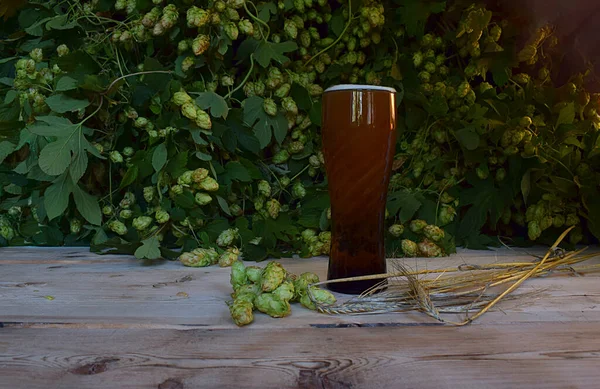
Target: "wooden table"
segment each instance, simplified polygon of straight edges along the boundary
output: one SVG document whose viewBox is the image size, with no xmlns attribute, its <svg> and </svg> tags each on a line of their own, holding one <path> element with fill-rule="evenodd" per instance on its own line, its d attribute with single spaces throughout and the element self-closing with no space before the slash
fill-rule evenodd
<svg viewBox="0 0 600 389">
<path fill-rule="evenodd" d="M 555 276 L 527 281 L 517 292 L 539 291 L 533 297 L 503 302 L 468 327 L 444 326 L 419 312 L 361 316 L 330 316 L 314 312 L 294 303 L 291 317 L 276 320 L 257 312 L 255 322 L 241 329 L 232 324 L 225 301 L 230 294 L 229 268 L 187 268 L 176 262 L 160 262 L 149 267 L 129 256 L 96 256 L 81 248 L 0 248 L 0 388 L 66 388 L 83 389 L 106 388 L 278 388 L 597 388 L 600 380 L 600 275 Z M 467 264 L 532 260 L 521 251 L 502 250 L 488 251 L 462 251 L 446 259 L 406 259 L 407 266 L 432 269 Z M 281 260 L 291 272 L 314 271 L 325 279 L 327 258 Z"/>
</svg>

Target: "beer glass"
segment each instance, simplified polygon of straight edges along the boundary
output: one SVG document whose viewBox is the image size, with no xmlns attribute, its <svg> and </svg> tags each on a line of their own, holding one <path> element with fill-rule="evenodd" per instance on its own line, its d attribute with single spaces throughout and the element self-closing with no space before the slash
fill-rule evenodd
<svg viewBox="0 0 600 389">
<path fill-rule="evenodd" d="M 332 243 L 328 268 L 328 280 L 385 273 L 386 265 L 384 238 L 384 223 L 387 194 L 396 142 L 396 91 L 392 88 L 363 85 L 336 85 L 325 90 L 322 100 L 322 143 L 330 197 L 331 201 Z M 327 284 L 329 289 L 346 294 L 358 294 L 383 280 L 371 280 L 344 282 Z"/>
</svg>

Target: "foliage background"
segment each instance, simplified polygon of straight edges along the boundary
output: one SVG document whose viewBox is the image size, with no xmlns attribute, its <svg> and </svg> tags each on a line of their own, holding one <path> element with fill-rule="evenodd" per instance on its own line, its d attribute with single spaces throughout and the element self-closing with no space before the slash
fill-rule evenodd
<svg viewBox="0 0 600 389">
<path fill-rule="evenodd" d="M 551 242 L 566 226 L 576 225 L 565 245 L 596 242 L 600 236 L 600 150 L 598 96 L 585 91 L 586 74 L 573 74 L 565 84 L 554 83 L 561 56 L 558 40 L 550 25 L 527 33 L 517 28 L 501 10 L 471 1 L 370 0 L 362 1 L 287 0 L 275 2 L 243 1 L 58 0 L 19 2 L 0 8 L 5 19 L 0 27 L 0 245 L 90 245 L 93 251 L 130 253 L 142 258 L 177 257 L 176 249 L 214 248 L 220 254 L 237 246 L 248 260 L 299 253 L 302 257 L 328 253 L 330 243 L 327 186 L 320 146 L 320 95 L 326 87 L 344 82 L 391 86 L 399 90 L 397 150 L 388 200 L 388 255 L 434 255 L 452 254 L 456 246 L 483 248 L 503 242 L 522 245 Z M 425 224 L 444 228 L 442 234 L 422 231 Z"/>
</svg>

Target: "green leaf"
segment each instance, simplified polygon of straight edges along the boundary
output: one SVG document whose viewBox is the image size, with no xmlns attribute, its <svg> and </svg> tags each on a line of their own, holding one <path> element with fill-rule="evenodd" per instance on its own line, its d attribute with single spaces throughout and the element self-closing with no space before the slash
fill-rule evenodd
<svg viewBox="0 0 600 389">
<path fill-rule="evenodd" d="M 190 191 L 185 190 L 182 194 L 175 196 L 174 201 L 176 205 L 182 208 L 186 209 L 190 209 L 194 207 L 195 205 L 195 201 L 194 196 L 191 191 Z"/>
<path fill-rule="evenodd" d="M 277 7 L 276 7 L 275 3 L 262 3 L 262 4 L 258 6 L 258 17 L 265 22 L 269 22 L 270 18 L 270 15 L 277 15 L 278 13 Z"/>
<path fill-rule="evenodd" d="M 229 216 L 231 216 L 231 212 L 227 202 L 225 199 L 220 196 L 216 196 L 217 198 L 217 200 L 222 210 Z"/>
<path fill-rule="evenodd" d="M 204 92 L 199 94 L 195 101 L 197 105 L 204 110 L 210 109 L 210 114 L 214 117 L 221 117 L 226 120 L 229 109 L 227 103 L 223 97 L 219 95 L 214 92 Z"/>
<path fill-rule="evenodd" d="M 88 163 L 88 157 L 86 152 L 79 152 L 81 153 L 76 153 L 70 166 L 69 171 L 74 183 L 77 183 L 84 174 L 87 169 Z"/>
<path fill-rule="evenodd" d="M 401 223 L 404 223 L 412 219 L 415 214 L 422 205 L 422 202 L 418 200 L 414 193 L 408 191 L 401 191 L 392 193 L 388 195 L 387 208 L 390 214 L 395 215 L 399 210 L 400 212 L 398 216 Z"/>
<path fill-rule="evenodd" d="M 132 165 L 127 171 L 122 180 L 121 181 L 119 188 L 121 189 L 126 187 L 130 185 L 137 179 L 139 172 L 139 167 L 136 165 Z"/>
<path fill-rule="evenodd" d="M 455 132 L 454 134 L 456 138 L 461 144 L 464 147 L 468 150 L 472 151 L 477 149 L 479 145 L 480 141 L 480 137 L 478 133 L 472 127 L 467 127 L 462 129 Z"/>
<path fill-rule="evenodd" d="M 55 90 L 60 92 L 61 91 L 67 91 L 71 90 L 76 89 L 78 85 L 78 81 L 68 76 L 62 76 L 58 81 Z"/>
<path fill-rule="evenodd" d="M 94 225 L 100 225 L 102 221 L 102 216 L 98 200 L 95 196 L 89 194 L 82 189 L 78 186 L 74 186 L 73 191 L 73 195 L 77 209 L 82 216 L 90 223 Z"/>
<path fill-rule="evenodd" d="M 282 141 L 287 133 L 288 125 L 284 115 L 279 112 L 275 117 L 270 116 L 263 110 L 263 99 L 257 96 L 253 96 L 245 100 L 244 105 L 244 120 L 249 127 L 253 127 L 255 135 L 259 141 L 261 148 L 265 148 L 271 141 L 273 132 L 278 141 Z"/>
<path fill-rule="evenodd" d="M 529 169 L 523 176 L 521 180 L 521 190 L 523 197 L 524 202 L 527 206 L 527 201 L 530 193 L 531 187 L 531 170 Z"/>
<path fill-rule="evenodd" d="M 161 143 L 156 147 L 152 156 L 152 165 L 155 170 L 157 172 L 161 170 L 165 165 L 167 161 L 168 154 L 167 149 L 165 143 Z"/>
<path fill-rule="evenodd" d="M 3 141 L 1 142 L 0 143 L 0 164 L 4 161 L 6 157 L 10 155 L 14 150 L 16 146 L 12 143 L 7 141 Z"/>
<path fill-rule="evenodd" d="M 172 158 L 169 161 L 166 168 L 167 173 L 168 173 L 175 177 L 179 177 L 182 174 L 187 170 L 186 166 L 188 161 L 188 152 L 179 152 Z"/>
<path fill-rule="evenodd" d="M 347 23 L 347 20 L 345 20 L 342 13 L 341 10 L 337 11 L 333 14 L 331 19 L 329 23 L 331 32 L 337 36 L 339 37 L 342 33 L 346 23 Z"/>
<path fill-rule="evenodd" d="M 53 18 L 45 24 L 47 29 L 64 30 L 70 29 L 79 26 L 76 19 L 68 23 L 68 15 L 64 14 L 65 15 L 59 15 Z"/>
<path fill-rule="evenodd" d="M 67 208 L 70 196 L 73 190 L 73 185 L 71 180 L 67 179 L 67 174 L 63 174 L 49 187 L 44 191 L 44 204 L 49 221 L 63 214 Z"/>
<path fill-rule="evenodd" d="M 198 150 L 195 154 L 195 156 L 199 159 L 203 161 L 210 161 L 212 160 L 212 156 L 209 154 L 199 151 Z"/>
<path fill-rule="evenodd" d="M 44 147 L 40 153 L 39 158 L 39 165 L 43 172 L 49 175 L 54 176 L 64 173 L 71 163 L 71 153 L 70 148 L 67 144 L 68 138 L 60 138 L 60 140 L 50 143 Z"/>
<path fill-rule="evenodd" d="M 280 64 L 284 64 L 289 61 L 289 58 L 282 54 L 289 52 L 292 52 L 298 49 L 297 43 L 290 41 L 276 43 L 261 41 L 258 45 L 254 53 L 255 59 L 263 68 L 267 68 L 272 60 Z"/>
<path fill-rule="evenodd" d="M 558 127 L 562 124 L 573 124 L 573 123 L 575 119 L 575 106 L 573 102 L 571 102 L 561 109 L 559 116 L 556 123 L 556 127 Z"/>
<path fill-rule="evenodd" d="M 48 97 L 45 101 L 46 103 L 52 111 L 59 113 L 73 112 L 87 107 L 91 103 L 87 100 L 76 99 L 68 96 L 64 94 L 58 94 Z"/>
<path fill-rule="evenodd" d="M 440 13 L 444 11 L 446 7 L 446 1 L 433 1 L 411 0 L 403 0 L 399 3 L 403 4 L 397 9 L 397 14 L 398 21 L 406 26 L 406 31 L 409 36 L 420 38 L 424 33 L 425 25 L 431 13 Z"/>
<path fill-rule="evenodd" d="M 236 161 L 230 161 L 225 166 L 225 172 L 222 176 L 225 181 L 229 181 L 233 180 L 245 182 L 249 182 L 253 180 L 252 179 L 247 169 L 240 162 Z"/>
<path fill-rule="evenodd" d="M 141 259 L 156 259 L 161 258 L 160 243 L 157 237 L 154 236 L 149 238 L 142 241 L 142 245 L 136 249 L 134 254 L 136 258 Z"/>
</svg>

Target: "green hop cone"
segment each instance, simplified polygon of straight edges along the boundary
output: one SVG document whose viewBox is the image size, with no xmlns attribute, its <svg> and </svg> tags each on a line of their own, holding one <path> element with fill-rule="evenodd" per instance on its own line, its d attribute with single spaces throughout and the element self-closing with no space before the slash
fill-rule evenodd
<svg viewBox="0 0 600 389">
<path fill-rule="evenodd" d="M 401 241 L 401 247 L 403 252 L 405 256 L 410 257 L 415 257 L 418 255 L 419 251 L 418 245 L 414 241 L 406 239 L 405 239 Z"/>
<path fill-rule="evenodd" d="M 177 184 L 180 185 L 185 186 L 189 186 L 192 182 L 193 171 L 189 170 L 181 174 L 177 179 Z"/>
<path fill-rule="evenodd" d="M 109 222 L 108 226 L 110 230 L 121 236 L 127 234 L 128 231 L 127 228 L 123 222 L 116 220 Z"/>
<path fill-rule="evenodd" d="M 437 226 L 433 225 L 427 225 L 427 226 L 423 228 L 423 232 L 426 237 L 431 240 L 437 242 L 444 238 L 445 234 L 443 230 Z"/>
<path fill-rule="evenodd" d="M 302 239 L 306 242 L 310 240 L 311 238 L 316 237 L 316 231 L 313 229 L 306 229 L 302 231 L 301 235 Z"/>
<path fill-rule="evenodd" d="M 203 168 L 199 168 L 195 170 L 194 170 L 192 174 L 192 181 L 195 183 L 199 183 L 201 182 L 208 177 L 209 172 L 207 169 Z"/>
<path fill-rule="evenodd" d="M 228 37 L 233 41 L 237 39 L 239 35 L 239 31 L 237 25 L 233 22 L 229 22 L 225 25 L 224 30 Z"/>
<path fill-rule="evenodd" d="M 423 256 L 431 258 L 432 257 L 439 257 L 443 256 L 443 252 L 441 248 L 435 243 L 431 241 L 428 239 L 423 239 L 423 241 L 417 244 L 419 252 L 423 255 Z"/>
<path fill-rule="evenodd" d="M 502 28 L 498 25 L 494 25 L 490 30 L 489 35 L 493 42 L 497 42 L 500 38 L 502 33 Z"/>
<path fill-rule="evenodd" d="M 219 185 L 217 181 L 211 177 L 206 177 L 201 181 L 197 184 L 198 188 L 204 190 L 211 192 L 217 191 L 219 189 Z"/>
<path fill-rule="evenodd" d="M 581 229 L 580 228 L 576 228 L 570 232 L 569 235 L 569 242 L 574 245 L 576 245 L 579 243 L 583 240 L 583 234 Z"/>
<path fill-rule="evenodd" d="M 147 216 L 139 216 L 141 217 L 134 218 L 132 224 L 132 225 L 136 230 L 141 231 L 146 229 L 152 224 L 153 220 L 151 217 Z"/>
<path fill-rule="evenodd" d="M 533 220 L 528 223 L 528 234 L 529 238 L 533 241 L 537 240 L 540 236 L 542 232 L 542 230 L 538 222 L 539 221 Z"/>
<path fill-rule="evenodd" d="M 274 100 L 270 98 L 266 98 L 263 102 L 263 108 L 266 113 L 270 116 L 275 116 L 277 113 L 277 105 Z"/>
<path fill-rule="evenodd" d="M 580 223 L 579 217 L 574 213 L 569 213 L 566 218 L 565 225 L 566 227 L 570 227 L 576 225 Z"/>
<path fill-rule="evenodd" d="M 541 230 L 543 231 L 549 228 L 553 225 L 553 217 L 549 215 L 545 216 L 544 216 L 539 223 Z"/>
<path fill-rule="evenodd" d="M 111 206 L 109 205 L 102 207 L 102 213 L 107 216 L 111 216 L 113 214 L 114 210 L 115 209 Z"/>
<path fill-rule="evenodd" d="M 255 82 L 254 85 L 254 93 L 258 96 L 263 96 L 265 93 L 266 87 L 265 83 L 259 80 L 260 81 Z"/>
<path fill-rule="evenodd" d="M 203 34 L 199 35 L 193 40 L 192 45 L 192 50 L 196 56 L 197 56 L 201 55 L 207 51 L 210 46 L 210 37 L 207 35 Z"/>
<path fill-rule="evenodd" d="M 470 90 L 471 90 L 471 86 L 470 85 L 467 81 L 463 81 L 458 87 L 457 89 L 457 93 L 458 97 L 462 98 L 466 97 Z"/>
<path fill-rule="evenodd" d="M 70 51 L 69 48 L 64 44 L 60 44 L 56 49 L 57 54 L 60 58 L 61 57 L 68 55 Z"/>
<path fill-rule="evenodd" d="M 244 263 L 239 259 L 234 262 L 231 266 L 230 282 L 234 290 L 238 289 L 242 286 L 248 283 L 248 278 L 246 274 L 246 269 Z"/>
<path fill-rule="evenodd" d="M 72 219 L 70 222 L 70 230 L 71 234 L 78 234 L 81 230 L 82 224 L 80 220 L 76 219 Z"/>
<path fill-rule="evenodd" d="M 288 150 L 290 154 L 297 154 L 303 151 L 304 149 L 304 144 L 300 141 L 292 141 L 294 142 L 290 142 L 288 146 Z"/>
<path fill-rule="evenodd" d="M 293 20 L 287 19 L 284 23 L 284 30 L 287 36 L 291 39 L 296 39 L 298 35 L 298 28 L 294 22 Z"/>
<path fill-rule="evenodd" d="M 563 215 L 555 215 L 553 218 L 553 227 L 558 228 L 564 227 L 566 219 L 565 218 Z"/>
<path fill-rule="evenodd" d="M 240 253 L 239 249 L 234 247 L 233 248 L 229 248 L 228 250 L 221 254 L 219 258 L 218 263 L 220 267 L 228 267 L 232 266 L 233 263 L 238 260 Z"/>
<path fill-rule="evenodd" d="M 289 302 L 280 300 L 276 296 L 271 293 L 263 293 L 255 298 L 255 306 L 259 311 L 268 315 L 275 318 L 279 318 L 287 316 L 291 313 L 291 307 Z"/>
<path fill-rule="evenodd" d="M 289 96 L 283 98 L 281 103 L 282 107 L 285 111 L 295 115 L 299 114 L 298 113 L 298 108 L 293 98 Z"/>
<path fill-rule="evenodd" d="M 127 157 L 129 157 L 133 156 L 134 152 L 134 149 L 131 147 L 125 147 L 122 152 L 123 155 Z"/>
<path fill-rule="evenodd" d="M 291 88 L 291 86 L 289 83 L 285 83 L 281 85 L 280 85 L 274 93 L 275 96 L 279 98 L 285 98 L 288 94 Z"/>
<path fill-rule="evenodd" d="M 416 219 L 411 221 L 409 226 L 410 230 L 414 233 L 420 234 L 427 225 L 427 224 L 426 220 Z"/>
<path fill-rule="evenodd" d="M 133 211 L 132 211 L 129 209 L 124 209 L 120 211 L 119 216 L 122 219 L 130 219 L 133 215 Z"/>
<path fill-rule="evenodd" d="M 154 199 L 155 189 L 156 188 L 152 187 L 148 186 L 150 187 L 144 187 L 143 190 L 143 196 L 146 202 L 150 203 Z"/>
<path fill-rule="evenodd" d="M 246 266 L 246 271 L 247 277 L 249 281 L 255 284 L 259 284 L 261 281 L 263 269 L 261 267 L 255 266 L 248 266 L 247 268 Z"/>
<path fill-rule="evenodd" d="M 531 79 L 529 75 L 525 73 L 520 73 L 513 76 L 514 81 L 515 81 L 520 84 L 524 85 L 529 83 Z"/>
<path fill-rule="evenodd" d="M 266 209 L 269 216 L 273 219 L 277 219 L 279 215 L 279 213 L 281 209 L 281 205 L 279 201 L 275 199 L 270 199 L 270 200 L 266 202 Z"/>
<path fill-rule="evenodd" d="M 404 232 L 404 226 L 400 224 L 394 224 L 390 226 L 388 230 L 389 232 L 392 236 L 397 238 L 401 236 Z"/>
<path fill-rule="evenodd" d="M 158 210 L 155 215 L 155 219 L 158 223 L 163 224 L 169 221 L 170 220 L 170 216 L 168 212 L 163 210 Z"/>
<path fill-rule="evenodd" d="M 276 262 L 269 262 L 262 272 L 261 281 L 261 290 L 264 292 L 272 292 L 283 282 L 286 277 L 286 272 L 282 265 Z"/>
<path fill-rule="evenodd" d="M 203 129 L 208 130 L 212 129 L 212 122 L 210 117 L 208 113 L 203 110 L 199 108 L 196 111 L 196 115 L 195 124 L 199 127 Z"/>
<path fill-rule="evenodd" d="M 109 157 L 112 162 L 115 163 L 122 163 L 123 161 L 124 160 L 122 154 L 115 150 L 109 153 Z"/>
<path fill-rule="evenodd" d="M 217 261 L 218 255 L 216 251 L 212 248 L 208 249 L 202 248 L 197 248 L 190 252 L 182 253 L 179 257 L 180 262 L 185 266 L 192 267 L 206 267 L 212 265 Z"/>
<path fill-rule="evenodd" d="M 225 230 L 221 232 L 216 241 L 217 245 L 221 247 L 223 247 L 231 245 L 235 239 L 239 236 L 239 230 L 236 228 L 231 228 Z"/>
<path fill-rule="evenodd" d="M 195 195 L 195 203 L 201 206 L 209 204 L 212 200 L 212 197 L 208 194 L 200 192 L 197 192 Z"/>
<path fill-rule="evenodd" d="M 247 325 L 253 322 L 254 318 L 253 313 L 253 303 L 245 301 L 235 301 L 229 308 L 231 317 L 236 325 L 240 327 Z"/>
<path fill-rule="evenodd" d="M 11 241 L 14 237 L 15 236 L 14 229 L 9 225 L 1 225 L 0 228 L 0 236 L 4 238 L 7 241 Z"/>
<path fill-rule="evenodd" d="M 270 197 L 271 195 L 271 187 L 269 183 L 265 180 L 260 180 L 258 183 L 258 193 L 265 197 Z"/>
<path fill-rule="evenodd" d="M 278 152 L 273 156 L 273 160 L 272 160 L 274 164 L 281 164 L 285 162 L 290 158 L 290 154 L 287 150 L 283 149 Z"/>
<path fill-rule="evenodd" d="M 313 286 L 310 289 L 310 293 L 318 304 L 328 305 L 332 305 L 337 301 L 334 295 L 330 292 L 324 289 Z M 316 310 L 317 308 L 315 303 L 311 299 L 307 290 L 305 294 L 300 297 L 300 303 L 305 307 L 312 310 Z"/>
<path fill-rule="evenodd" d="M 295 182 L 292 188 L 292 192 L 295 197 L 300 198 L 304 198 L 306 195 L 306 190 L 302 182 L 298 181 L 296 182 Z"/>
<path fill-rule="evenodd" d="M 292 280 L 286 280 L 279 285 L 272 293 L 275 297 L 281 301 L 287 302 L 293 299 L 295 294 L 294 285 Z"/>
<path fill-rule="evenodd" d="M 294 285 L 294 291 L 295 297 L 294 295 L 293 301 L 299 301 L 301 297 L 306 294 L 308 286 L 319 282 L 319 278 L 315 273 L 308 272 L 303 273 L 293 281 Z"/>
<path fill-rule="evenodd" d="M 413 64 L 416 68 L 420 67 L 423 62 L 423 53 L 419 52 L 417 52 L 413 54 Z"/>
<path fill-rule="evenodd" d="M 448 224 L 452 222 L 453 221 L 456 214 L 456 210 L 451 206 L 445 205 L 441 208 L 438 219 L 440 225 L 443 226 Z"/>
<path fill-rule="evenodd" d="M 249 36 L 253 36 L 254 34 L 254 29 L 253 25 L 251 21 L 247 19 L 241 19 L 238 23 L 238 28 L 240 32 Z"/>
<path fill-rule="evenodd" d="M 503 182 L 506 177 L 506 170 L 503 168 L 499 168 L 496 172 L 496 176 L 495 178 L 497 182 Z"/>
<path fill-rule="evenodd" d="M 181 109 L 181 113 L 187 118 L 191 120 L 195 120 L 197 117 L 197 109 L 196 105 L 192 102 L 188 103 L 186 103 L 182 105 Z"/>
</svg>

